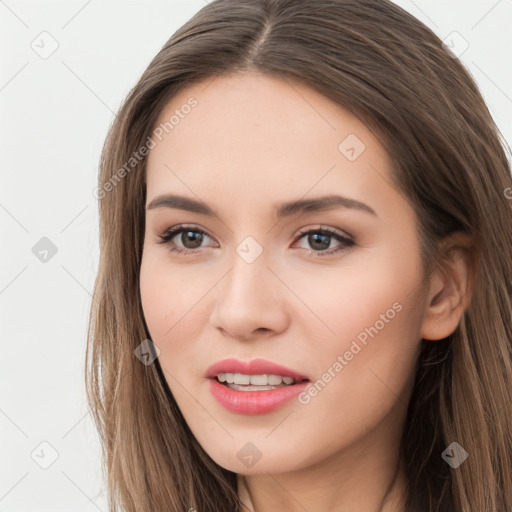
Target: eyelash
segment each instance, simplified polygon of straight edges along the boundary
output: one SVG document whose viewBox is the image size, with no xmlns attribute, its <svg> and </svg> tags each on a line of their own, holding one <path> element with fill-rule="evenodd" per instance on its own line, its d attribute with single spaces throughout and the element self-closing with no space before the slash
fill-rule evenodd
<svg viewBox="0 0 512 512">
<path fill-rule="evenodd" d="M 343 236 L 333 230 L 326 228 L 316 228 L 318 229 L 299 230 L 300 235 L 297 239 L 297 241 L 301 239 L 306 235 L 314 233 L 317 234 L 327 235 L 342 243 L 338 248 L 328 251 L 327 250 L 319 251 L 305 249 L 309 254 L 313 254 L 317 257 L 321 257 L 328 256 L 349 250 L 356 244 L 352 239 Z M 156 243 L 169 245 L 169 251 L 184 255 L 189 254 L 195 254 L 200 249 L 183 249 L 175 245 L 171 240 L 177 235 L 183 232 L 188 231 L 200 234 L 211 238 L 205 231 L 197 228 L 179 225 L 167 230 L 163 235 L 159 235 L 160 240 Z"/>
</svg>

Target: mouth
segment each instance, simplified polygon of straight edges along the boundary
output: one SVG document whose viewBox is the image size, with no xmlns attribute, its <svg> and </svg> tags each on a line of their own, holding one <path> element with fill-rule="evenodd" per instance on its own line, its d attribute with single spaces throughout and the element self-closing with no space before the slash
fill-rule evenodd
<svg viewBox="0 0 512 512">
<path fill-rule="evenodd" d="M 293 386 L 299 383 L 309 381 L 309 379 L 302 378 L 296 379 L 291 377 L 274 374 L 256 374 L 254 375 L 239 373 L 220 372 L 214 377 L 219 383 L 228 388 L 239 391 L 264 391 Z"/>
<path fill-rule="evenodd" d="M 266 414 L 276 410 L 288 403 L 305 389 L 311 381 L 309 377 L 287 367 L 262 359 L 257 359 L 247 362 L 234 359 L 225 359 L 214 364 L 207 371 L 205 376 L 210 382 L 210 392 L 217 402 L 230 412 L 246 415 Z"/>
<path fill-rule="evenodd" d="M 217 362 L 208 368 L 205 377 L 210 378 L 216 378 L 222 383 L 241 385 L 265 385 L 278 386 L 282 384 L 287 385 L 305 380 L 310 380 L 308 376 L 285 366 L 260 358 L 249 361 L 245 361 L 234 358 L 229 358 Z"/>
</svg>

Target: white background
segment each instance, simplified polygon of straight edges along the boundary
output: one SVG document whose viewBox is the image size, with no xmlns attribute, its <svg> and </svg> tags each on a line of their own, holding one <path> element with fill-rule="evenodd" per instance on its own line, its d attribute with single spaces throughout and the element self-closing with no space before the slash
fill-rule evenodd
<svg viewBox="0 0 512 512">
<path fill-rule="evenodd" d="M 114 113 L 149 62 L 175 30 L 206 4 L 205 0 L 171 1 L 122 1 L 88 0 L 59 2 L 0 0 L 2 62 L 0 72 L 0 146 L 1 156 L 0 217 L 0 333 L 2 344 L 0 367 L 0 512 L 106 511 L 106 497 L 100 471 L 100 447 L 85 401 L 83 374 L 87 319 L 98 256 L 97 201 L 93 196 L 101 147 Z M 433 29 L 443 39 L 456 30 L 470 45 L 460 57 L 478 83 L 500 129 L 510 145 L 512 133 L 512 77 L 510 60 L 512 0 L 401 0 L 396 2 Z M 43 60 L 30 45 L 42 45 L 40 33 L 46 31 L 59 43 L 55 53 Z M 42 237 L 50 238 L 58 252 L 44 264 L 31 250 Z M 52 449 L 59 455 L 46 470 L 38 465 L 52 462 Z M 45 39 L 45 49 L 51 48 L 51 40 Z"/>
</svg>

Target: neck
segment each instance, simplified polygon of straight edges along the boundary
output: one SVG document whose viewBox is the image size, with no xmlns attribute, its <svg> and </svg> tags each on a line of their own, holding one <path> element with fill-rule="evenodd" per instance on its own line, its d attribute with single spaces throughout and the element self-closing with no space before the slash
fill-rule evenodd
<svg viewBox="0 0 512 512">
<path fill-rule="evenodd" d="M 387 445 L 372 442 L 367 438 L 335 453 L 317 463 L 295 471 L 277 474 L 267 473 L 251 475 L 238 475 L 238 495 L 251 512 L 270 512 L 277 509 L 286 512 L 303 512 L 307 510 L 328 510 L 332 512 L 351 512 L 355 510 L 363 510 L 367 512 L 405 512 L 404 501 L 406 494 L 406 480 L 403 462 L 398 457 L 399 436 L 396 436 L 393 443 Z"/>
<path fill-rule="evenodd" d="M 405 512 L 404 501 L 406 490 L 406 479 L 400 463 L 395 469 L 394 474 L 389 474 L 387 480 L 380 478 L 377 482 L 370 477 L 362 481 L 357 482 L 355 478 L 347 480 L 341 485 L 337 482 L 314 481 L 310 478 L 306 479 L 307 483 L 299 479 L 294 483 L 288 475 L 273 475 L 269 473 L 255 480 L 242 475 L 238 476 L 238 493 L 241 500 L 248 508 L 249 512 L 270 512 L 277 509 L 286 512 L 303 512 L 307 510 L 328 510 L 332 512 L 351 512 L 355 510 L 363 510 L 367 512 Z"/>
</svg>

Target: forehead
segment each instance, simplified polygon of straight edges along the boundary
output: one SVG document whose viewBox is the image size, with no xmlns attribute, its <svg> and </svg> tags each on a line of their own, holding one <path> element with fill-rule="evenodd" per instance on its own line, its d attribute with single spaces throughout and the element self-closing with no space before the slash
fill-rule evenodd
<svg viewBox="0 0 512 512">
<path fill-rule="evenodd" d="M 209 196 L 215 205 L 220 198 L 231 204 L 258 204 L 264 199 L 272 203 L 303 196 L 342 193 L 362 200 L 382 193 L 382 185 L 391 183 L 389 156 L 368 128 L 345 108 L 303 84 L 256 73 L 244 73 L 207 79 L 185 88 L 173 97 L 160 114 L 154 128 L 159 135 L 153 138 L 155 145 L 149 153 L 147 171 L 148 200 L 157 194 L 176 192 Z"/>
</svg>

